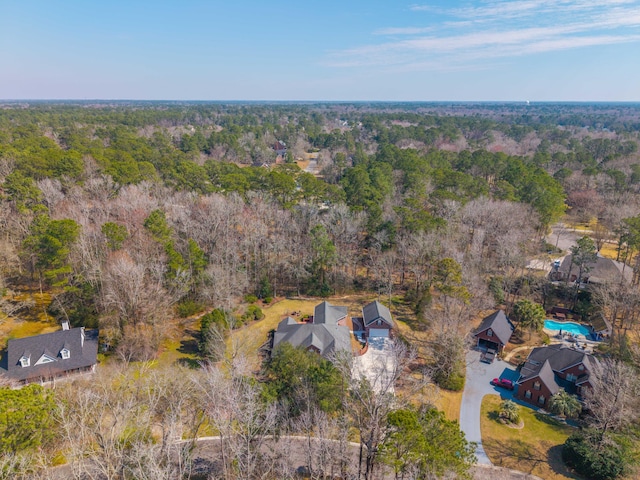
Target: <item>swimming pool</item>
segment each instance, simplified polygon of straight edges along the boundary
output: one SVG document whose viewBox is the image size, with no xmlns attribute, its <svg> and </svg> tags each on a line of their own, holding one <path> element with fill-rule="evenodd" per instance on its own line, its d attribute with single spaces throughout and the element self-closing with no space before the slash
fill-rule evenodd
<svg viewBox="0 0 640 480">
<path fill-rule="evenodd" d="M 544 324 L 546 329 L 556 331 L 562 330 L 563 333 L 569 333 L 571 334 L 588 336 L 591 332 L 589 328 L 580 324 L 572 322 L 559 322 L 552 320 L 545 320 Z"/>
</svg>

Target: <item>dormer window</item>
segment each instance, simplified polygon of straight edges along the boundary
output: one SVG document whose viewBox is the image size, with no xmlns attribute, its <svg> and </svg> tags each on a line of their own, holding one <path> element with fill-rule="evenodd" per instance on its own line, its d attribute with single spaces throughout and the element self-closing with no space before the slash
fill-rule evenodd
<svg viewBox="0 0 640 480">
<path fill-rule="evenodd" d="M 19 360 L 21 367 L 29 367 L 30 365 L 30 357 L 28 356 L 23 355 Z"/>
<path fill-rule="evenodd" d="M 492 329 L 488 329 L 487 332 L 487 336 L 491 336 L 489 337 L 493 336 L 493 332 Z"/>
<path fill-rule="evenodd" d="M 60 355 L 62 359 L 66 359 L 65 360 L 70 358 L 70 352 L 67 348 L 63 348 L 60 352 Z"/>
<path fill-rule="evenodd" d="M 39 358 L 35 365 L 39 365 L 53 362 L 56 360 L 55 359 L 45 353 Z"/>
</svg>

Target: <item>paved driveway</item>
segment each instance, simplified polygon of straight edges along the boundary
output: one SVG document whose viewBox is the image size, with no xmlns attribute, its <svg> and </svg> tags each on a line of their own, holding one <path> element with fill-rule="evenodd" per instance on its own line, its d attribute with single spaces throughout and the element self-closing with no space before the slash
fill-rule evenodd
<svg viewBox="0 0 640 480">
<path fill-rule="evenodd" d="M 373 337 L 368 339 L 369 347 L 366 353 L 353 359 L 352 375 L 354 378 L 361 377 L 367 378 L 375 392 L 394 393 L 394 388 L 393 384 L 396 365 L 396 361 L 393 350 L 392 340 L 388 338 L 378 337 Z"/>
<path fill-rule="evenodd" d="M 514 367 L 506 362 L 496 359 L 492 364 L 480 363 L 480 351 L 472 350 L 467 355 L 466 359 L 467 363 L 465 387 L 463 393 L 460 414 L 460 426 L 465 435 L 467 440 L 477 443 L 476 455 L 479 464 L 491 464 L 481 444 L 480 415 L 482 398 L 488 394 L 498 394 L 503 398 L 513 398 L 513 392 L 490 385 L 491 380 L 496 377 L 507 378 L 515 381 L 519 376 Z"/>
</svg>

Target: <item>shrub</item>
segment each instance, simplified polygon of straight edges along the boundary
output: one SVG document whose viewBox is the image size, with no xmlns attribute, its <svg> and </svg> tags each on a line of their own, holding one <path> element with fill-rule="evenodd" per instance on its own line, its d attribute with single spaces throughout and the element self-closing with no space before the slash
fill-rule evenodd
<svg viewBox="0 0 640 480">
<path fill-rule="evenodd" d="M 256 320 L 259 320 L 265 317 L 262 311 L 258 306 L 254 305 L 250 305 L 245 313 L 242 317 L 242 319 L 244 322 Z"/>
<path fill-rule="evenodd" d="M 244 296 L 246 302 L 251 304 L 257 302 L 258 298 L 256 295 L 252 294 L 248 294 Z"/>
<path fill-rule="evenodd" d="M 189 299 L 182 302 L 177 305 L 177 311 L 178 315 L 182 318 L 186 318 L 195 314 L 203 310 L 204 306 L 200 303 Z"/>
<path fill-rule="evenodd" d="M 268 296 L 263 299 L 263 300 L 265 304 L 269 304 L 273 301 L 273 297 L 269 296 Z"/>
<path fill-rule="evenodd" d="M 520 424 L 520 415 L 518 407 L 516 403 L 511 400 L 506 400 L 501 403 L 501 407 L 500 416 L 505 419 L 514 424 Z"/>
<path fill-rule="evenodd" d="M 434 379 L 439 386 L 447 390 L 454 391 L 459 391 L 463 390 L 465 382 L 465 376 L 459 373 L 454 373 L 447 377 L 442 376 L 438 376 Z"/>
<path fill-rule="evenodd" d="M 597 480 L 611 480 L 622 476 L 626 471 L 628 467 L 628 457 L 621 446 L 612 441 L 606 442 L 606 446 L 602 443 L 596 442 L 592 435 L 587 432 L 578 432 L 567 439 L 563 446 L 562 455 L 563 461 L 569 466 L 573 468 L 580 474 L 590 479 Z"/>
</svg>

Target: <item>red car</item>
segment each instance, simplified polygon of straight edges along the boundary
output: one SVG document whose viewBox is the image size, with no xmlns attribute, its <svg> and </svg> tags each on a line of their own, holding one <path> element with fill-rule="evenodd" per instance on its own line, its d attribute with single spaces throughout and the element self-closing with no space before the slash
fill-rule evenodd
<svg viewBox="0 0 640 480">
<path fill-rule="evenodd" d="M 512 381 L 507 379 L 498 378 L 494 378 L 491 382 L 492 385 L 510 390 L 514 390 L 514 385 Z"/>
</svg>

